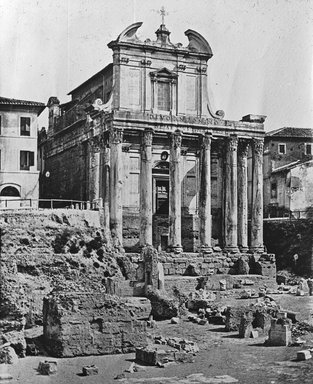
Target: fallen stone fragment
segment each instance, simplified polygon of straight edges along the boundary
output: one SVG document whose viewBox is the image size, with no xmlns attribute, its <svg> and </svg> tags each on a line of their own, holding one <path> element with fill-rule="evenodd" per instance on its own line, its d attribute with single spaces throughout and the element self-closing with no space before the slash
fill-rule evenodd
<svg viewBox="0 0 313 384">
<path fill-rule="evenodd" d="M 197 323 L 200 325 L 204 325 L 208 324 L 208 320 L 206 319 L 199 319 L 201 320 Z"/>
<path fill-rule="evenodd" d="M 309 350 L 302 350 L 297 352 L 297 360 L 300 361 L 307 360 L 312 358 L 312 356 Z"/>
<path fill-rule="evenodd" d="M 9 380 L 13 379 L 13 378 L 10 374 L 4 373 L 0 373 L 0 381 Z"/>
<path fill-rule="evenodd" d="M 51 361 L 45 360 L 47 361 L 43 361 L 39 362 L 38 368 L 38 372 L 43 375 L 49 375 L 56 374 L 57 370 L 57 362 L 55 361 Z"/>
<path fill-rule="evenodd" d="M 120 380 L 125 378 L 126 377 L 124 373 L 120 373 L 122 374 L 118 374 L 115 378 L 114 376 L 114 380 Z"/>
<path fill-rule="evenodd" d="M 259 336 L 259 334 L 257 330 L 252 330 L 250 336 L 250 338 L 258 338 Z"/>
<path fill-rule="evenodd" d="M 193 363 L 195 360 L 195 358 L 193 354 L 189 353 L 187 353 L 183 351 L 184 352 L 176 352 L 174 353 L 174 357 L 176 362 L 187 363 Z"/>
<path fill-rule="evenodd" d="M 136 372 L 135 371 L 135 363 L 133 362 L 128 369 L 125 369 L 125 372 L 132 373 Z"/>
<path fill-rule="evenodd" d="M 8 346 L 7 347 L 0 349 L 0 364 L 16 364 L 18 361 L 18 357 L 15 351 L 12 347 Z"/>
<path fill-rule="evenodd" d="M 171 320 L 171 324 L 179 324 L 180 320 L 178 317 L 172 317 Z"/>
<path fill-rule="evenodd" d="M 82 368 L 82 372 L 83 376 L 87 376 L 96 375 L 98 374 L 98 367 L 94 365 L 88 365 L 90 366 L 85 366 Z"/>
</svg>

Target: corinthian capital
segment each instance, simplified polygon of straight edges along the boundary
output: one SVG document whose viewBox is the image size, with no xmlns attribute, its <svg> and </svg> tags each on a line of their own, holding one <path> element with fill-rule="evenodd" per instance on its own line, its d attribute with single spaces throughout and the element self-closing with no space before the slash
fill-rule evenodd
<svg viewBox="0 0 313 384">
<path fill-rule="evenodd" d="M 247 158 L 249 149 L 249 142 L 246 140 L 239 140 L 238 149 L 238 154 L 240 158 Z"/>
<path fill-rule="evenodd" d="M 231 135 L 233 136 L 228 137 L 226 140 L 227 151 L 236 151 L 238 146 L 238 140 L 237 136 Z"/>
<path fill-rule="evenodd" d="M 252 140 L 253 146 L 254 154 L 259 156 L 263 156 L 264 140 L 265 139 L 261 139 L 255 138 Z"/>
<path fill-rule="evenodd" d="M 122 143 L 123 137 L 123 133 L 122 129 L 116 128 L 111 128 L 110 131 L 109 137 L 109 141 L 110 145 L 116 145 Z"/>
<path fill-rule="evenodd" d="M 202 136 L 202 141 L 201 145 L 203 149 L 210 149 L 211 145 L 211 140 L 212 142 L 211 135 L 211 134 L 207 132 L 206 131 L 205 135 Z"/>
<path fill-rule="evenodd" d="M 175 131 L 175 132 L 171 134 L 171 146 L 175 148 L 176 149 L 181 147 L 182 139 L 182 133 L 178 130 Z"/>
<path fill-rule="evenodd" d="M 149 128 L 148 128 L 143 132 L 142 139 L 142 146 L 152 146 L 153 134 L 153 130 Z"/>
</svg>

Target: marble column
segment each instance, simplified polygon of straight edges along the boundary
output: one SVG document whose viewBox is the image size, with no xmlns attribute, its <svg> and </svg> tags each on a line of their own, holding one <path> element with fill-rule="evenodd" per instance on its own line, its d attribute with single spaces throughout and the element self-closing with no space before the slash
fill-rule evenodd
<svg viewBox="0 0 313 384">
<path fill-rule="evenodd" d="M 206 132 L 202 140 L 201 157 L 200 168 L 201 166 L 200 177 L 200 182 L 199 205 L 200 242 L 201 252 L 208 253 L 212 252 L 211 240 L 212 234 L 212 227 L 211 204 L 211 133 Z"/>
<path fill-rule="evenodd" d="M 170 149 L 169 179 L 169 246 L 175 253 L 179 253 L 182 251 L 181 240 L 181 168 L 180 159 L 181 155 L 181 151 L 182 133 L 177 129 L 170 137 L 171 142 Z"/>
<path fill-rule="evenodd" d="M 122 246 L 123 242 L 122 231 L 122 198 L 123 176 L 122 151 L 122 144 L 123 130 L 116 128 L 111 128 L 109 136 L 110 150 L 110 226 L 113 240 L 117 245 Z"/>
<path fill-rule="evenodd" d="M 225 250 L 232 252 L 238 252 L 237 240 L 237 222 L 238 218 L 237 209 L 237 151 L 238 141 L 237 136 L 233 135 L 226 139 L 225 180 L 225 209 L 224 213 L 225 243 Z"/>
<path fill-rule="evenodd" d="M 89 145 L 89 178 L 88 199 L 92 202 L 100 198 L 100 140 L 99 136 L 91 137 L 88 143 Z"/>
<path fill-rule="evenodd" d="M 247 160 L 249 145 L 248 141 L 244 140 L 240 140 L 238 148 L 238 245 L 241 252 L 248 252 L 248 191 Z"/>
<path fill-rule="evenodd" d="M 152 245 L 152 148 L 153 130 L 148 128 L 143 132 L 141 147 L 141 154 L 140 177 L 140 246 Z"/>
<path fill-rule="evenodd" d="M 103 218 L 104 223 L 103 224 L 105 229 L 110 230 L 110 151 L 109 144 L 108 140 L 109 138 L 107 134 L 103 135 L 102 148 L 101 156 L 102 158 L 102 188 L 103 208 L 103 212 L 104 220 Z"/>
<path fill-rule="evenodd" d="M 263 239 L 263 153 L 264 139 L 253 139 L 252 144 L 252 189 L 251 224 L 251 241 L 250 248 L 251 252 L 264 252 Z"/>
</svg>

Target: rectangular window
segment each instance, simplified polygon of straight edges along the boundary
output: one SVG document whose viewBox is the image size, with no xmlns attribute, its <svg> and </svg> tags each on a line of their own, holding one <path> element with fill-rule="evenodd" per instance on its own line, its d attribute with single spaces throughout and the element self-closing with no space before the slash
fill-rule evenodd
<svg viewBox="0 0 313 384">
<path fill-rule="evenodd" d="M 170 83 L 168 82 L 158 82 L 158 110 L 166 111 L 170 111 L 171 104 L 170 101 Z"/>
<path fill-rule="evenodd" d="M 30 118 L 28 117 L 21 117 L 20 120 L 20 135 L 25 136 L 30 136 Z"/>
<path fill-rule="evenodd" d="M 312 144 L 310 143 L 306 143 L 305 148 L 305 154 L 308 155 L 312 155 Z"/>
<path fill-rule="evenodd" d="M 34 152 L 26 151 L 20 151 L 20 170 L 29 170 L 31 166 L 34 166 Z"/>
<path fill-rule="evenodd" d="M 275 182 L 276 183 L 272 183 L 271 186 L 271 198 L 277 198 L 277 183 Z"/>
<path fill-rule="evenodd" d="M 278 153 L 281 154 L 286 154 L 286 144 L 279 144 L 278 147 Z"/>
</svg>

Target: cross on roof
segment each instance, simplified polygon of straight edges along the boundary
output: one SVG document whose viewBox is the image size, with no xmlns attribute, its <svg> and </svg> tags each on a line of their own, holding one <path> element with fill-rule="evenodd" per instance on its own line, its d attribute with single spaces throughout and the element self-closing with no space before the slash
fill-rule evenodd
<svg viewBox="0 0 313 384">
<path fill-rule="evenodd" d="M 162 22 L 163 26 L 165 24 L 164 21 L 165 16 L 168 15 L 168 12 L 166 12 L 164 6 L 162 6 L 160 12 L 160 14 L 162 18 Z"/>
</svg>

